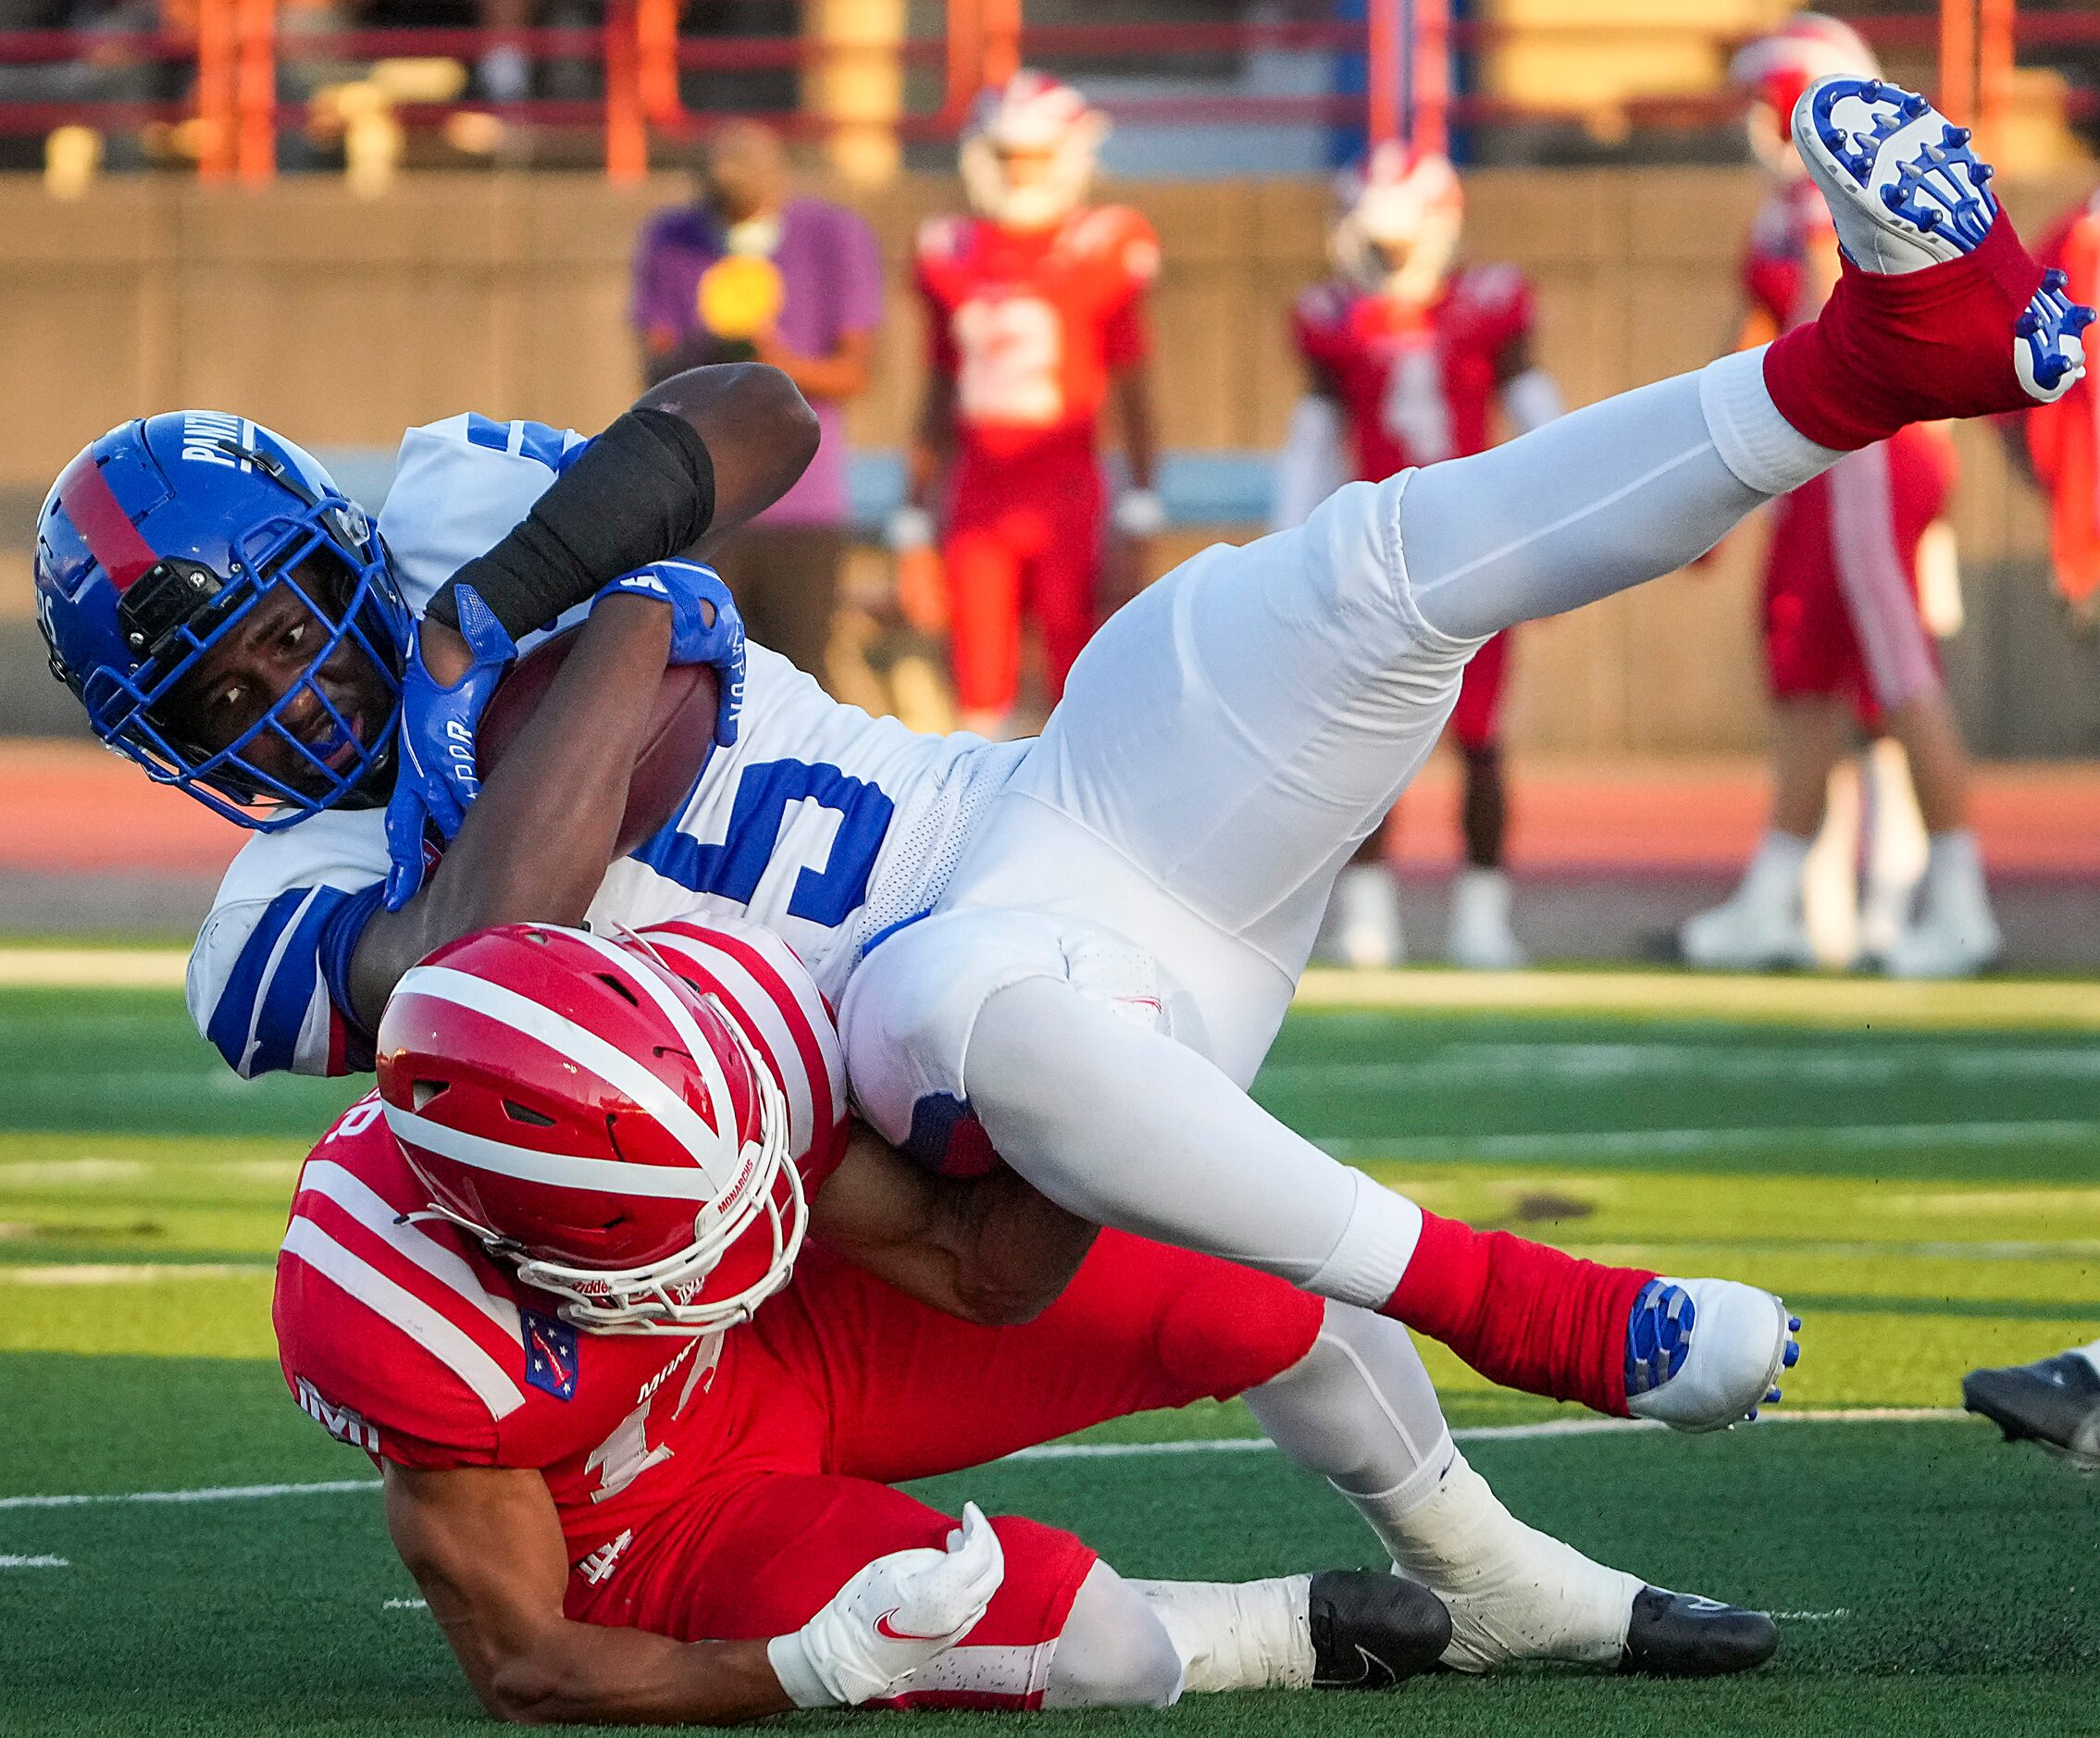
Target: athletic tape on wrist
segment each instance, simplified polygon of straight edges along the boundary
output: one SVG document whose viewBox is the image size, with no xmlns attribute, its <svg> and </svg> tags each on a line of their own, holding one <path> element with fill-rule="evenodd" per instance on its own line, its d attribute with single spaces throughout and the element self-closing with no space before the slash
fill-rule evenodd
<svg viewBox="0 0 2100 1738">
<path fill-rule="evenodd" d="M 834 1707 L 843 1705 L 817 1674 L 800 1631 L 770 1638 L 766 1648 L 768 1659 L 784 1691 L 798 1708 Z"/>
</svg>

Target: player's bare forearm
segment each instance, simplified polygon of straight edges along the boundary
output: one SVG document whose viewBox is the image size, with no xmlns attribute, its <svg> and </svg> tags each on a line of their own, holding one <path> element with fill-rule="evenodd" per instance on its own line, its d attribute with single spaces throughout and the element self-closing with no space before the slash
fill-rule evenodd
<svg viewBox="0 0 2100 1738">
<path fill-rule="evenodd" d="M 943 476 L 952 459 L 956 442 L 956 386 L 953 378 L 937 370 L 929 374 L 921 404 L 909 459 L 907 499 L 912 505 L 931 510 Z"/>
<path fill-rule="evenodd" d="M 767 1657 L 765 1641 L 683 1643 L 651 1632 L 571 1621 L 563 1612 L 569 1561 L 558 1515 L 542 1477 L 531 1470 L 490 1468 L 412 1470 L 391 1464 L 384 1471 L 384 1501 L 389 1532 L 483 1706 L 498 1719 L 525 1724 L 591 1723 L 735 1725 L 788 1710 L 792 1706 Z"/>
<path fill-rule="evenodd" d="M 1098 1228 L 1050 1201 L 1017 1173 L 1001 1169 L 982 1179 L 954 1180 L 931 1177 L 870 1131 L 857 1126 L 846 1157 L 819 1191 L 812 1207 L 811 1235 L 898 1289 L 947 1314 L 985 1324 L 1004 1325 L 1032 1321 L 1061 1296 L 1098 1234 Z"/>
<path fill-rule="evenodd" d="M 873 342 L 872 332 L 843 333 L 828 354 L 806 354 L 789 350 L 777 339 L 761 338 L 758 345 L 760 359 L 781 369 L 806 397 L 828 401 L 843 401 L 860 395 L 868 386 Z"/>
<path fill-rule="evenodd" d="M 1113 378 L 1113 391 L 1122 442 L 1132 488 L 1149 490 L 1156 486 L 1158 448 L 1157 425 L 1149 363 L 1142 358 L 1117 370 Z"/>
<path fill-rule="evenodd" d="M 787 373 L 764 364 L 748 362 L 691 368 L 661 380 L 636 401 L 636 407 L 665 411 L 684 419 L 703 440 L 714 472 L 714 514 L 702 550 L 779 499 L 805 469 L 817 450 L 819 428 L 814 414 Z"/>
<path fill-rule="evenodd" d="M 577 646 L 500 767 L 480 789 L 445 856 L 423 890 L 398 912 L 377 912 L 367 924 L 351 959 L 353 1012 L 371 1031 L 396 981 L 431 950 L 477 929 L 512 921 L 579 924 L 612 859 L 631 773 L 668 657 L 671 613 L 661 604 L 640 598 L 609 597 L 595 607 L 579 632 Z M 426 622 L 425 635 L 449 632 Z"/>
</svg>

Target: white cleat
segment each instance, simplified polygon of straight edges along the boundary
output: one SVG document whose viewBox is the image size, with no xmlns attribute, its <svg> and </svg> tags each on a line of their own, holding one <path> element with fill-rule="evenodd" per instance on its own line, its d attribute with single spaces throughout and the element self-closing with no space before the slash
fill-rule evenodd
<svg viewBox="0 0 2100 1738">
<path fill-rule="evenodd" d="M 1796 897 L 1788 910 L 1775 910 L 1770 902 L 1738 894 L 1721 905 L 1696 914 L 1681 926 L 1678 937 L 1681 957 L 1686 964 L 1699 970 L 1747 972 L 1807 969 L 1815 963 L 1814 950 Z"/>
<path fill-rule="evenodd" d="M 1883 967 L 1890 976 L 1908 978 L 1957 978 L 1973 975 L 1993 964 L 2002 951 L 2003 937 L 1993 913 L 1981 862 L 1970 840 L 1959 844 L 1948 838 L 1937 842 L 1922 885 L 1918 914 L 1885 951 Z"/>
<path fill-rule="evenodd" d="M 1791 130 L 1797 150 L 1830 208 L 1843 250 L 1860 269 L 1896 276 L 1944 264 L 1976 251 L 1990 234 L 2000 209 L 1988 186 L 1994 170 L 1970 150 L 1970 130 L 1954 125 L 1921 96 L 1878 80 L 1837 76 L 1809 86 L 1794 108 Z M 2051 270 L 2014 326 L 2013 367 L 2029 400 L 2047 403 L 2063 396 L 2086 371 L 2082 332 L 2094 312 L 2068 299 L 2064 272 Z"/>
<path fill-rule="evenodd" d="M 1781 1399 L 1778 1378 L 1799 1359 L 1798 1321 L 1774 1295 L 1741 1283 L 1713 1278 L 1651 1280 L 1637 1299 L 1629 1322 L 1627 1356 L 1627 1403 L 1632 1415 L 1693 1433 L 1722 1429 L 1757 1417 L 1759 1406 Z"/>
<path fill-rule="evenodd" d="M 1930 910 L 1899 936 L 1883 955 L 1883 969 L 1888 976 L 1913 979 L 1954 979 L 1973 976 L 1988 969 L 2003 951 L 2002 933 L 1987 909 L 1966 919 Z"/>
<path fill-rule="evenodd" d="M 1353 863 L 1345 867 L 1336 879 L 1315 952 L 1323 962 L 1356 969 L 1391 968 L 1405 963 L 1405 949 L 1397 884 L 1388 869 L 1379 863 Z"/>
<path fill-rule="evenodd" d="M 1468 867 L 1452 883 L 1449 929 L 1447 941 L 1447 955 L 1452 964 L 1466 970 L 1506 971 L 1520 969 L 1528 964 L 1528 957 L 1514 934 L 1510 920 L 1511 890 L 1508 875 L 1499 869 Z"/>
</svg>

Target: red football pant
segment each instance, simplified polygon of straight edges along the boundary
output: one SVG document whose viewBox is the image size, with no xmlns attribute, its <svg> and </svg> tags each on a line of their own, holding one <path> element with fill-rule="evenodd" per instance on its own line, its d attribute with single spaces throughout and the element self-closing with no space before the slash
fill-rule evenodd
<svg viewBox="0 0 2100 1738">
<path fill-rule="evenodd" d="M 1501 710 L 1508 671 L 1510 633 L 1509 629 L 1487 639 L 1463 668 L 1459 697 L 1447 728 L 1463 750 L 1475 751 L 1499 744 Z"/>
<path fill-rule="evenodd" d="M 962 1322 L 907 1298 L 819 1247 L 806 1248 L 790 1287 L 730 1337 L 705 1403 L 724 1422 L 722 1440 L 690 1465 L 666 1508 L 643 1527 L 600 1586 L 572 1573 L 565 1608 L 578 1620 L 644 1629 L 689 1640 L 768 1637 L 801 1627 L 869 1559 L 901 1548 L 941 1546 L 956 1521 L 888 1484 L 963 1470 L 1118 1415 L 1240 1393 L 1292 1368 L 1312 1347 L 1324 1310 L 1321 1299 L 1246 1268 L 1107 1231 L 1060 1300 L 1031 1324 L 999 1329 Z M 981 1623 L 931 1670 L 914 1704 L 1028 1707 L 1039 1702 L 1050 1650 L 1095 1555 L 1073 1534 L 1017 1517 L 994 1521 L 1006 1554 L 1006 1578 Z"/>
<path fill-rule="evenodd" d="M 1012 708 L 1018 691 L 1023 614 L 1032 615 L 1042 636 L 1050 701 L 1062 698 L 1066 676 L 1097 626 L 1104 490 L 1091 448 L 1049 459 L 966 465 L 958 477 L 942 552 L 950 594 L 951 654 L 959 706 L 967 711 L 1003 712 Z"/>
<path fill-rule="evenodd" d="M 1938 653 L 1919 610 L 1916 554 L 1922 533 L 1942 511 L 1952 478 L 1952 456 L 1943 435 L 1915 425 L 1855 454 L 1778 502 L 1766 570 L 1764 594 L 1765 649 L 1771 691 L 1776 699 L 1833 695 L 1852 696 L 1868 715 L 1900 706 L 1940 682 Z"/>
</svg>

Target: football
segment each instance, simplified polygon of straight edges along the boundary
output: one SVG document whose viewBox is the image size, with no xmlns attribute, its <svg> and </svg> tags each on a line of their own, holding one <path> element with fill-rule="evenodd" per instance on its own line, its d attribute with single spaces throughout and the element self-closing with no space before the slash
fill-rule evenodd
<svg viewBox="0 0 2100 1738">
<path fill-rule="evenodd" d="M 675 817 L 704 770 L 712 749 L 719 681 L 712 665 L 670 665 L 664 673 L 629 781 L 627 804 L 617 838 L 616 853 L 625 856 Z M 578 628 L 551 638 L 522 657 L 493 692 L 478 730 L 477 770 L 483 780 L 491 776 L 536 711 L 574 647 Z"/>
</svg>

